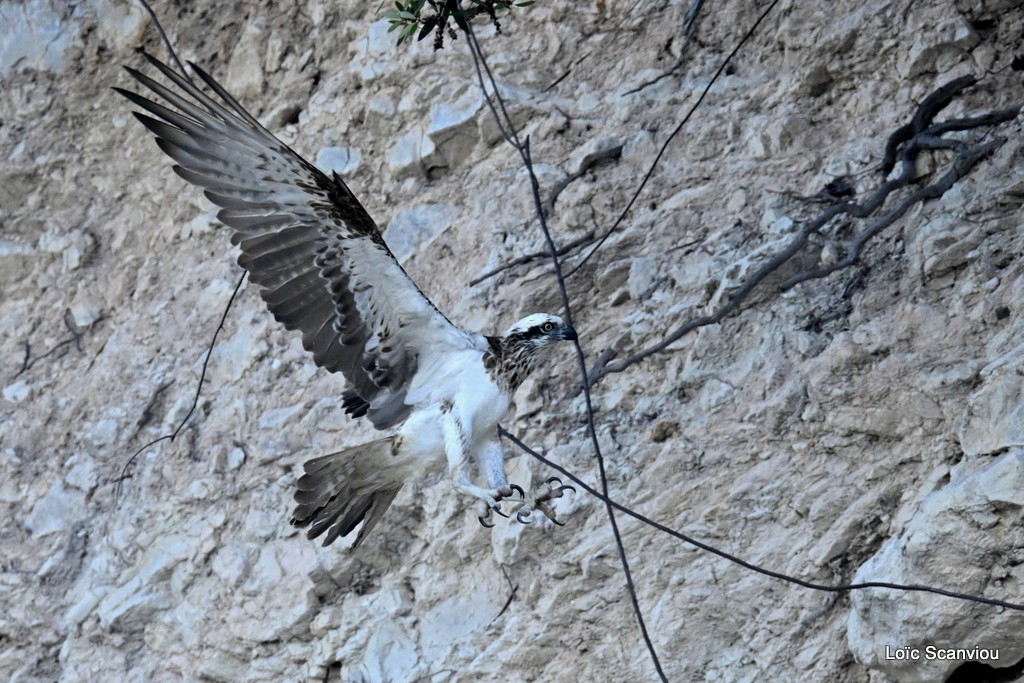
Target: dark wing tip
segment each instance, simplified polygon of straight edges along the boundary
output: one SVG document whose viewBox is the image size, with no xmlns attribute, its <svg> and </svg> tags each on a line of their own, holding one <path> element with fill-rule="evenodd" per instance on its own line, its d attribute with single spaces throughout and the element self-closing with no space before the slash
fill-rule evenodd
<svg viewBox="0 0 1024 683">
<path fill-rule="evenodd" d="M 158 67 L 163 66 L 163 63 L 157 58 L 151 54 L 144 50 L 141 50 L 143 57 L 151 64 Z"/>
</svg>

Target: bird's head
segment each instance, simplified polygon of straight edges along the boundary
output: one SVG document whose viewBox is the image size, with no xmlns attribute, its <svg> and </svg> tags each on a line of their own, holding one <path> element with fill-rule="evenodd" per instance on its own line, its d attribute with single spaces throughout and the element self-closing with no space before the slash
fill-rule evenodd
<svg viewBox="0 0 1024 683">
<path fill-rule="evenodd" d="M 525 378 L 537 365 L 556 342 L 577 340 L 577 332 L 557 316 L 543 313 L 529 315 L 517 322 L 500 337 L 490 337 L 491 350 L 484 360 L 485 367 L 495 367 L 489 364 L 496 364 L 500 380 L 509 392 L 514 392 Z"/>
<path fill-rule="evenodd" d="M 545 313 L 536 313 L 525 317 L 517 322 L 504 333 L 503 339 L 515 346 L 524 346 L 536 352 L 546 349 L 555 342 L 564 341 L 573 341 L 577 340 L 577 334 L 573 327 L 565 323 L 560 317 Z"/>
</svg>

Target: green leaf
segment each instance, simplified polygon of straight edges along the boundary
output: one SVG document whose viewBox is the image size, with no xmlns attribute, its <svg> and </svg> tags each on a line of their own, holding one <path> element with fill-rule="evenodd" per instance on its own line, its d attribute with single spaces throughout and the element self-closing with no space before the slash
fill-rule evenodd
<svg viewBox="0 0 1024 683">
<path fill-rule="evenodd" d="M 436 27 L 438 17 L 435 15 L 429 18 L 425 21 L 419 34 L 417 40 L 421 41 L 431 33 Z"/>
</svg>

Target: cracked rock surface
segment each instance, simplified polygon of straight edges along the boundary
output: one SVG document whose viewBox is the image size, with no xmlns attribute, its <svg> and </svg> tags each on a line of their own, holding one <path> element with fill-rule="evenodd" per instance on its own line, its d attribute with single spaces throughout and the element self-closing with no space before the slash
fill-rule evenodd
<svg viewBox="0 0 1024 683">
<path fill-rule="evenodd" d="M 441 473 L 406 488 L 358 552 L 311 543 L 287 523 L 302 461 L 374 438 L 372 429 L 341 414 L 343 379 L 316 369 L 295 336 L 276 325 L 251 289 L 243 287 L 219 337 L 198 407 L 178 437 L 143 451 L 117 493 L 117 477 L 133 451 L 175 428 L 189 411 L 209 341 L 240 273 L 212 205 L 179 178 L 111 86 L 134 87 L 120 66 L 143 67 L 138 47 L 164 57 L 157 35 L 138 6 L 109 0 L 26 0 L 0 9 L 0 218 L 0 558 L 0 679 L 15 681 L 655 681 L 635 620 L 603 505 L 581 492 L 553 502 L 563 528 L 544 519 L 483 529 Z M 613 499 L 761 566 L 821 583 L 877 580 L 918 583 L 1024 603 L 1024 118 L 993 127 L 949 134 L 959 140 L 1006 140 L 942 197 L 917 205 L 870 243 L 857 267 L 781 292 L 769 281 L 740 312 L 597 384 L 594 416 Z M 780 2 L 673 143 L 623 226 L 567 284 L 588 363 L 609 346 L 622 356 L 654 344 L 684 320 L 717 307 L 824 205 L 804 199 L 842 185 L 860 197 L 877 185 L 886 140 L 936 88 L 968 73 L 982 79 L 938 117 L 968 117 L 1024 101 L 1019 63 L 1024 16 L 1017 2 Z M 502 139 L 480 94 L 463 38 L 434 53 L 429 40 L 397 48 L 373 2 L 322 0 L 294 3 L 229 0 L 221 3 L 153 3 L 180 55 L 207 68 L 285 143 L 343 177 L 394 244 L 406 270 L 442 310 L 467 329 L 498 333 L 524 314 L 560 307 L 548 261 L 534 259 L 470 287 L 477 276 L 546 246 L 535 220 L 528 176 Z M 677 75 L 631 93 L 677 60 L 687 2 L 540 2 L 478 32 L 517 126 L 528 136 L 543 194 L 575 174 L 554 202 L 549 223 L 559 245 L 612 225 L 665 139 L 761 10 L 741 0 L 705 4 Z M 885 660 L 885 647 L 998 648 L 997 669 L 1024 661 L 1022 614 L 931 595 L 876 591 L 838 596 L 812 592 L 749 572 L 619 516 L 646 624 L 670 681 L 935 681 L 961 670 L 965 659 L 910 663 Z M 506 427 L 590 483 L 598 482 L 573 355 L 566 350 L 522 387 Z M 836 224 L 809 240 L 795 267 L 813 267 L 841 255 L 855 228 Z M 508 445 L 509 478 L 527 488 L 552 473 Z M 951 156 L 940 150 L 923 154 L 915 171 L 923 184 L 940 174 Z M 585 156 L 617 145 L 622 153 L 583 169 Z"/>
</svg>

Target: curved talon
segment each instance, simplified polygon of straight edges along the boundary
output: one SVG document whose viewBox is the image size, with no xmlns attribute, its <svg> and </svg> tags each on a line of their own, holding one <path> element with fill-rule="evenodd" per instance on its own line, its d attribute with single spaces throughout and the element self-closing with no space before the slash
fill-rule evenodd
<svg viewBox="0 0 1024 683">
<path fill-rule="evenodd" d="M 560 493 L 565 491 L 567 490 L 572 491 L 575 495 L 575 493 L 579 493 L 577 491 L 573 486 L 569 485 L 561 485 L 558 490 Z"/>
<path fill-rule="evenodd" d="M 528 515 L 526 520 L 523 519 L 524 512 L 520 511 L 517 515 L 516 517 L 517 521 L 521 523 L 522 524 L 528 524 L 532 523 L 529 520 Z"/>
<path fill-rule="evenodd" d="M 500 506 L 501 505 L 496 504 L 490 508 L 499 515 L 505 518 L 506 518 L 510 517 L 508 515 L 501 511 Z"/>
<path fill-rule="evenodd" d="M 565 524 L 552 517 L 552 518 L 549 519 L 554 523 L 559 526 L 565 526 Z"/>
<path fill-rule="evenodd" d="M 553 482 L 557 482 L 560 486 L 563 482 L 557 477 L 551 477 L 544 481 L 546 482 L 544 483 L 549 485 Z"/>
<path fill-rule="evenodd" d="M 518 492 L 521 500 L 525 500 L 525 493 L 523 489 L 519 486 L 515 484 L 510 484 L 509 487 L 511 489 Z"/>
<path fill-rule="evenodd" d="M 486 522 L 484 517 L 478 515 L 478 519 L 481 524 L 484 528 L 493 528 L 495 525 L 491 523 Z"/>
</svg>

